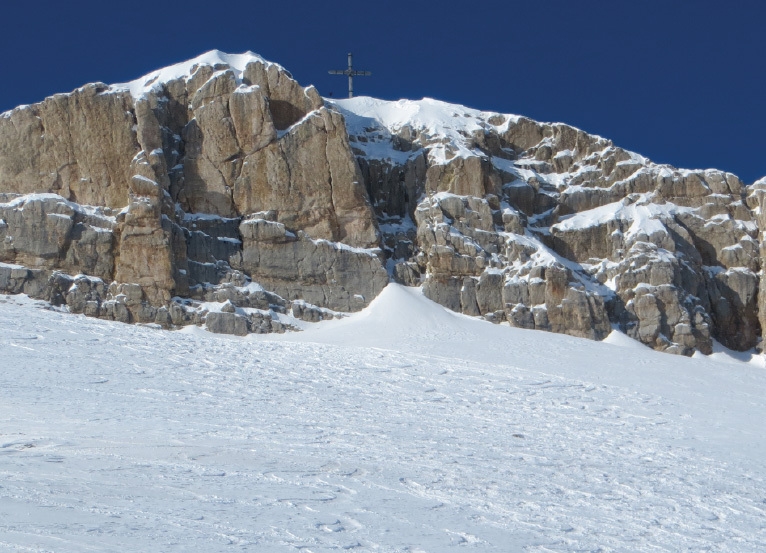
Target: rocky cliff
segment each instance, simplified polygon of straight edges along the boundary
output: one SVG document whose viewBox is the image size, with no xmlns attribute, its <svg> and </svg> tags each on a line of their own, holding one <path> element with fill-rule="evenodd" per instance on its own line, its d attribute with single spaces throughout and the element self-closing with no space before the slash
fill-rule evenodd
<svg viewBox="0 0 766 553">
<path fill-rule="evenodd" d="M 759 295 L 762 207 L 766 179 L 746 187 L 736 176 L 716 170 L 690 171 L 655 164 L 608 141 L 563 124 L 543 124 L 522 117 L 472 110 L 431 100 L 390 102 L 361 98 L 336 102 L 346 117 L 352 146 L 362 167 L 370 197 L 381 224 L 384 244 L 395 279 L 411 284 L 422 283 L 426 295 L 452 309 L 525 328 L 547 330 L 596 339 L 604 338 L 613 325 L 653 348 L 676 353 L 711 352 L 713 338 L 733 349 L 748 349 L 759 343 L 764 310 Z"/>
<path fill-rule="evenodd" d="M 326 106 L 314 87 L 302 88 L 286 70 L 253 54 L 235 55 L 211 52 L 196 59 L 154 73 L 125 85 L 94 84 L 7 112 L 0 119 L 0 237 L 0 287 L 10 291 L 24 291 L 68 306 L 72 311 L 125 321 L 156 322 L 166 326 L 206 321 L 209 328 L 240 333 L 283 328 L 276 315 L 292 308 L 302 316 L 317 320 L 335 311 L 355 311 L 367 305 L 389 281 L 382 263 L 377 226 L 340 113 Z M 221 311 L 221 306 L 199 309 L 203 302 L 219 303 L 229 301 L 235 310 Z M 223 316 L 227 323 L 210 324 Z"/>
<path fill-rule="evenodd" d="M 328 102 L 312 87 L 302 88 L 285 69 L 253 54 L 232 55 L 212 52 L 123 85 L 92 84 L 0 115 L 0 289 L 40 297 L 79 313 L 128 322 L 153 322 L 166 327 L 202 323 L 214 331 L 240 334 L 283 330 L 294 317 L 313 321 L 364 308 L 391 279 L 422 288 L 428 297 L 456 311 L 511 325 L 602 339 L 616 326 L 652 348 L 677 353 L 710 352 L 714 339 L 735 350 L 758 346 L 766 312 L 766 296 L 760 292 L 761 246 L 766 179 L 747 187 L 734 175 L 715 170 L 689 171 L 655 164 L 608 141 L 563 124 L 542 124 L 523 117 L 473 110 L 432 100 L 388 102 L 365 98 Z"/>
</svg>

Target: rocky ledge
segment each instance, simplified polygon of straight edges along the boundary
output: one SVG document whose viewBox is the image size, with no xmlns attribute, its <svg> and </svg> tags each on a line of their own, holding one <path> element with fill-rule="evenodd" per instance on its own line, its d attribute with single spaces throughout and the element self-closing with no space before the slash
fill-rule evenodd
<svg viewBox="0 0 766 553">
<path fill-rule="evenodd" d="M 760 345 L 766 305 L 760 286 L 766 178 L 747 187 L 734 175 L 715 170 L 687 171 L 656 163 L 568 125 L 539 123 L 523 117 L 473 110 L 432 100 L 387 102 L 364 97 L 333 102 L 323 100 L 313 87 L 301 87 L 284 68 L 250 53 L 235 55 L 212 52 L 123 85 L 92 84 L 0 115 L 0 291 L 25 293 L 91 316 L 170 327 L 203 323 L 214 333 L 283 332 L 297 319 L 315 321 L 364 308 L 391 279 L 422 288 L 428 297 L 453 310 L 520 327 L 601 339 L 615 326 L 651 348 L 676 353 L 711 352 L 714 339 L 737 351 Z"/>
</svg>

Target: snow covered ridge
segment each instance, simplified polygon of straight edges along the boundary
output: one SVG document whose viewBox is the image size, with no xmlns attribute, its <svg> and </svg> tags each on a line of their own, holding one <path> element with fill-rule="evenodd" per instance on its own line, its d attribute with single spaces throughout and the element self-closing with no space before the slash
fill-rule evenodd
<svg viewBox="0 0 766 553">
<path fill-rule="evenodd" d="M 228 54 L 215 49 L 190 60 L 175 64 L 153 72 L 127 83 L 110 85 L 110 89 L 116 91 L 129 90 L 134 99 L 145 97 L 152 91 L 156 91 L 169 82 L 179 79 L 189 79 L 200 66 L 209 66 L 219 70 L 229 69 L 234 71 L 237 79 L 237 84 L 241 84 L 244 71 L 247 65 L 251 63 L 260 63 L 268 67 L 274 65 L 281 71 L 285 71 L 283 67 L 267 61 L 257 54 L 249 51 L 241 54 Z"/>
<path fill-rule="evenodd" d="M 472 133 L 485 131 L 490 127 L 501 133 L 510 123 L 518 120 L 518 116 L 484 112 L 428 98 L 417 101 L 409 100 L 387 101 L 366 97 L 358 97 L 350 99 L 329 101 L 344 114 L 349 135 L 358 139 L 354 146 L 364 151 L 365 155 L 372 158 L 402 157 L 391 146 L 391 136 L 424 134 L 425 140 L 433 145 L 429 152 L 434 159 L 446 160 L 448 155 L 470 156 L 475 153 L 466 140 Z M 359 141 L 358 137 L 365 137 L 367 141 Z"/>
<path fill-rule="evenodd" d="M 690 171 L 656 164 L 607 140 L 562 123 L 540 123 L 522 116 L 475 110 L 430 99 L 389 102 L 365 97 L 336 101 L 323 100 L 314 87 L 300 85 L 285 69 L 250 52 L 234 55 L 213 51 L 120 85 L 92 84 L 4 114 L 0 126 L 0 262 L 25 268 L 0 280 L 0 289 L 30 292 L 55 303 L 65 304 L 78 274 L 99 278 L 104 285 L 77 284 L 74 309 L 112 319 L 175 326 L 201 321 L 194 303 L 229 302 L 219 327 L 242 333 L 264 328 L 262 315 L 276 305 L 314 319 L 364 309 L 390 280 L 421 288 L 427 297 L 455 311 L 513 326 L 604 340 L 614 326 L 654 349 L 687 355 L 712 352 L 714 339 L 738 351 L 759 347 L 766 314 L 760 295 L 761 249 L 766 182 L 746 186 L 734 175 L 714 170 Z M 285 303 L 253 299 L 239 288 L 257 285 Z M 268 317 L 279 330 L 282 312 Z"/>
<path fill-rule="evenodd" d="M 434 161 L 445 161 L 457 155 L 465 157 L 482 153 L 482 149 L 470 138 L 475 135 L 494 132 L 501 134 L 508 131 L 510 127 L 518 124 L 522 116 L 489 111 L 482 111 L 429 98 L 391 101 L 359 96 L 351 99 L 327 100 L 329 104 L 340 110 L 346 119 L 347 129 L 353 140 L 362 136 L 365 140 L 354 145 L 370 157 L 401 157 L 399 148 L 390 148 L 391 137 L 402 139 L 420 137 L 422 146 L 428 146 Z M 647 162 L 642 156 L 631 154 L 636 161 Z M 602 137 L 590 135 L 598 140 Z M 560 152 L 561 157 L 568 152 Z"/>
</svg>

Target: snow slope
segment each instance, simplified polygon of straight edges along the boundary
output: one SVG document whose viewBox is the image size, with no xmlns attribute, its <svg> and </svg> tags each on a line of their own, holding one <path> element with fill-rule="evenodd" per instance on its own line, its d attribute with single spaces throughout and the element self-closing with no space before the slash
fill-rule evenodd
<svg viewBox="0 0 766 553">
<path fill-rule="evenodd" d="M 491 126 L 500 131 L 506 129 L 509 123 L 517 121 L 518 115 L 501 115 L 494 112 L 485 112 L 433 99 L 386 101 L 370 97 L 360 96 L 356 98 L 327 101 L 343 114 L 350 137 L 367 135 L 367 142 L 356 142 L 354 146 L 363 151 L 368 158 L 393 159 L 401 162 L 411 154 L 396 151 L 392 146 L 391 133 L 400 133 L 405 126 L 422 136 L 426 143 L 433 143 L 428 151 L 433 163 L 446 162 L 446 147 L 453 155 L 468 156 L 482 154 L 475 147 L 466 145 L 466 137 L 477 131 L 484 131 Z M 492 125 L 486 121 L 494 116 L 503 122 L 499 125 Z"/>
<path fill-rule="evenodd" d="M 614 334 L 606 344 L 495 325 L 449 312 L 423 298 L 418 290 L 389 285 L 365 312 L 290 335 L 238 338 L 209 334 L 193 327 L 174 333 L 53 312 L 19 296 L 0 297 L 0 548 L 4 551 L 411 551 L 443 552 L 458 547 L 479 551 L 757 551 L 766 549 L 766 474 L 763 423 L 766 418 L 766 372 L 757 357 L 746 363 L 719 354 L 695 360 L 656 353 Z"/>
</svg>

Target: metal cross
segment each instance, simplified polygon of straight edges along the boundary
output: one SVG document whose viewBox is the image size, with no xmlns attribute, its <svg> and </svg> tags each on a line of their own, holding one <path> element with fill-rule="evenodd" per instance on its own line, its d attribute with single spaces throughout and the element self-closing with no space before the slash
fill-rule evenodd
<svg viewBox="0 0 766 553">
<path fill-rule="evenodd" d="M 370 76 L 373 74 L 369 71 L 364 71 L 354 70 L 352 64 L 352 53 L 348 53 L 348 68 L 345 70 L 330 70 L 328 74 L 339 75 L 348 75 L 349 98 L 353 98 L 353 76 Z"/>
</svg>

